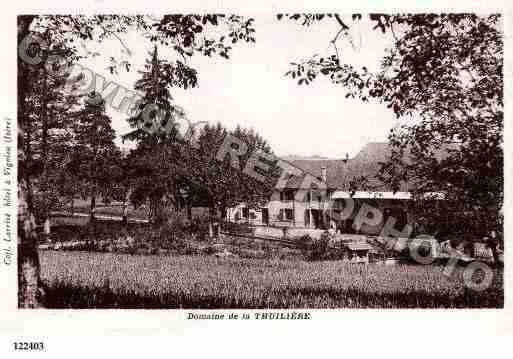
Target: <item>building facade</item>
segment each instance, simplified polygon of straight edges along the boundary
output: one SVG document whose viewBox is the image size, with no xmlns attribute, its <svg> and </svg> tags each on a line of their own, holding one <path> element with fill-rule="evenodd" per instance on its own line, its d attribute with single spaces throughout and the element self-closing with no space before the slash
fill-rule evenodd
<svg viewBox="0 0 513 359">
<path fill-rule="evenodd" d="M 265 206 L 257 209 L 248 208 L 245 204 L 229 209 L 227 219 L 231 221 L 261 226 L 331 229 L 341 233 L 359 233 L 373 235 L 379 234 L 389 219 L 394 218 L 393 227 L 401 231 L 407 224 L 413 224 L 413 217 L 409 207 L 411 195 L 408 189 L 409 183 L 403 183 L 399 191 L 393 192 L 388 186 L 377 179 L 377 174 L 381 163 L 386 161 L 390 151 L 387 143 L 369 143 L 355 157 L 342 160 L 322 159 L 312 159 L 290 160 L 291 164 L 301 170 L 303 174 L 299 176 L 291 176 L 284 187 L 273 192 L 269 201 Z M 362 214 L 376 217 L 363 221 L 358 219 Z M 316 177 L 318 184 L 305 180 L 305 176 Z"/>
</svg>

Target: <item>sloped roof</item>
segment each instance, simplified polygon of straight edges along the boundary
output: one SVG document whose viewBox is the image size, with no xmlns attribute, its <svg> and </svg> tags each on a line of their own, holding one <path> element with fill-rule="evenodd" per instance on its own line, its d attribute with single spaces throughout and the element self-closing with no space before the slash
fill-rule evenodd
<svg viewBox="0 0 513 359">
<path fill-rule="evenodd" d="M 356 186 L 358 190 L 391 191 L 390 187 L 384 184 L 376 178 L 377 173 L 380 167 L 380 163 L 387 161 L 391 153 L 388 143 L 382 142 L 369 143 L 355 156 L 347 160 L 337 159 L 303 160 L 297 160 L 291 161 L 292 164 L 307 172 L 316 176 L 320 176 L 322 167 L 326 167 L 328 187 L 341 190 L 349 188 L 349 182 L 361 177 L 365 177 L 366 181 Z M 301 178 L 291 178 L 287 185 L 293 187 L 301 182 Z M 408 185 L 405 184 L 398 190 L 403 191 L 407 191 Z"/>
<path fill-rule="evenodd" d="M 356 186 L 356 191 L 368 191 L 393 192 L 392 187 L 378 180 L 377 175 L 382 163 L 386 162 L 391 157 L 391 149 L 387 142 L 371 142 L 364 146 L 360 152 L 353 157 L 346 160 L 342 159 L 330 159 L 320 158 L 291 160 L 290 163 L 305 171 L 319 178 L 321 174 L 321 168 L 326 166 L 327 174 L 327 187 L 331 189 L 344 190 L 349 190 L 349 182 L 362 177 L 366 179 L 363 183 L 357 181 Z M 454 144 L 451 145 L 441 144 L 434 152 L 433 156 L 439 161 L 448 156 L 450 151 L 458 147 Z M 287 185 L 291 188 L 297 188 L 301 185 L 303 176 L 297 176 L 290 179 Z M 402 192 L 407 192 L 413 188 L 415 184 L 403 182 L 398 190 Z M 405 150 L 405 161 L 411 163 L 413 160 L 409 150 Z"/>
</svg>

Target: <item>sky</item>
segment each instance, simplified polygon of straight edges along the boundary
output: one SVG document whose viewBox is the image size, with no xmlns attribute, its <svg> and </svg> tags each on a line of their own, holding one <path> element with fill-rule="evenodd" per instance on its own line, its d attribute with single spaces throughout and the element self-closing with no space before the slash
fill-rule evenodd
<svg viewBox="0 0 513 359">
<path fill-rule="evenodd" d="M 278 156 L 319 156 L 333 158 L 344 158 L 348 153 L 351 158 L 368 142 L 385 141 L 390 130 L 397 122 L 394 113 L 384 105 L 377 103 L 363 103 L 356 99 L 345 99 L 345 89 L 320 76 L 310 85 L 299 86 L 296 81 L 284 76 L 291 62 L 308 58 L 315 54 L 330 55 L 333 51 L 330 41 L 337 34 L 338 26 L 331 18 L 307 27 L 288 20 L 278 21 L 274 15 L 253 15 L 256 43 L 239 43 L 234 46 L 229 60 L 219 57 L 210 58 L 195 54 L 187 63 L 198 71 L 198 87 L 186 90 L 174 88 L 170 90 L 176 103 L 185 109 L 188 117 L 192 122 L 202 121 L 219 122 L 231 129 L 238 124 L 247 128 L 252 128 L 265 138 Z M 128 58 L 133 69 L 129 72 L 120 71 L 118 75 L 113 75 L 105 69 L 109 55 L 119 56 L 120 42 L 114 39 L 90 49 L 99 51 L 103 56 L 83 60 L 82 63 L 110 80 L 132 89 L 135 82 L 140 76 L 136 71 L 142 69 L 153 45 L 137 33 L 131 32 L 121 37 L 123 41 L 133 54 Z M 359 66 L 365 66 L 370 70 L 376 70 L 386 48 L 392 43 L 389 37 L 371 29 L 371 23 L 361 22 L 351 26 L 352 44 L 342 37 L 337 43 L 342 61 Z M 107 112 L 111 117 L 118 136 L 130 131 L 126 115 L 108 107 Z M 170 49 L 159 47 L 159 56 L 173 61 L 177 57 Z"/>
</svg>

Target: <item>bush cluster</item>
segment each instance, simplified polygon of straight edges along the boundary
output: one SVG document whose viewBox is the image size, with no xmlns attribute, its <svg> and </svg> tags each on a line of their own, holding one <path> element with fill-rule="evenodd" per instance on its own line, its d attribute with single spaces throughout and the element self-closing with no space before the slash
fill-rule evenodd
<svg viewBox="0 0 513 359">
<path fill-rule="evenodd" d="M 305 258 L 310 261 L 334 260 L 343 259 L 344 251 L 342 247 L 337 245 L 333 244 L 332 237 L 328 231 L 324 231 L 321 235 L 319 239 L 315 239 L 307 234 L 300 237 L 297 241 L 299 244 Z"/>
<path fill-rule="evenodd" d="M 172 251 L 182 254 L 195 254 L 201 252 L 200 247 L 196 248 L 191 244 L 205 241 L 208 237 L 208 222 L 200 220 L 186 221 L 176 218 L 171 218 L 167 222 L 160 225 L 139 224 L 131 223 L 124 225 L 117 221 L 97 221 L 83 226 L 71 225 L 54 227 L 53 231 L 50 236 L 50 244 L 47 245 L 49 249 L 66 250 L 79 250 L 105 252 L 114 252 L 148 254 L 155 254 Z"/>
</svg>

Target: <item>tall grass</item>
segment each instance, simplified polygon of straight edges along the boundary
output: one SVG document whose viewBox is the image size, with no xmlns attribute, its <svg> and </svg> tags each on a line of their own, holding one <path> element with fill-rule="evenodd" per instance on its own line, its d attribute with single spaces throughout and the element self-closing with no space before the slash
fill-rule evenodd
<svg viewBox="0 0 513 359">
<path fill-rule="evenodd" d="M 503 287 L 501 274 L 495 275 L 494 286 L 483 292 L 473 292 L 465 289 L 460 277 L 449 278 L 443 275 L 441 267 L 427 266 L 399 266 L 355 265 L 338 262 L 312 262 L 276 260 L 237 259 L 194 256 L 147 256 L 101 253 L 45 251 L 41 253 L 42 278 L 46 285 L 47 307 L 52 308 L 386 308 L 475 308 L 503 307 Z"/>
</svg>

